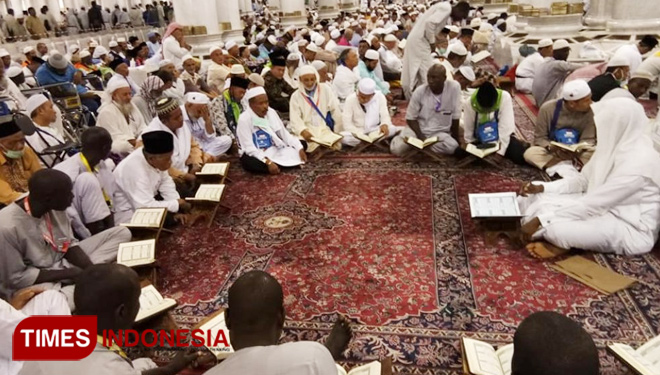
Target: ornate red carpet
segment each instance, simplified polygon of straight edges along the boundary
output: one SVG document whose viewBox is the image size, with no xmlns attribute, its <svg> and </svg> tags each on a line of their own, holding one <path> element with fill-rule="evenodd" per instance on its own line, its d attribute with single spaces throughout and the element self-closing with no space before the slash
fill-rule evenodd
<svg viewBox="0 0 660 375">
<path fill-rule="evenodd" d="M 660 333 L 660 260 L 654 255 L 631 258 L 596 256 L 598 263 L 644 281 L 627 291 L 606 297 L 550 269 L 546 263 L 537 262 L 504 241 L 493 247 L 486 246 L 469 217 L 468 192 L 511 191 L 521 181 L 537 177 L 534 170 L 516 167 L 497 173 L 479 165 L 465 169 L 454 169 L 451 157 L 440 164 L 401 161 L 388 155 L 370 154 L 361 156 L 341 155 L 277 176 L 252 176 L 232 166 L 225 202 L 232 207 L 231 213 L 219 215 L 211 228 L 199 227 L 182 229 L 162 243 L 158 257 L 162 266 L 161 287 L 163 294 L 178 299 L 175 317 L 182 326 L 189 326 L 226 304 L 227 289 L 241 273 L 255 268 L 270 272 L 283 284 L 287 316 L 284 340 L 323 340 L 339 312 L 354 321 L 355 336 L 345 356 L 347 366 L 388 356 L 393 357 L 396 372 L 408 374 L 461 374 L 461 364 L 458 340 L 464 334 L 498 344 L 510 342 L 516 326 L 528 313 L 543 309 L 564 312 L 584 325 L 602 349 L 611 340 L 636 345 Z M 619 374 L 620 366 L 602 351 L 603 374 Z"/>
</svg>

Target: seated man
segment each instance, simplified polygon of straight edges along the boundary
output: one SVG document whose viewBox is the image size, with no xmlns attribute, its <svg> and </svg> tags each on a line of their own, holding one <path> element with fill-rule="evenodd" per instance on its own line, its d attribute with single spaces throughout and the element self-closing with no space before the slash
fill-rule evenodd
<svg viewBox="0 0 660 375">
<path fill-rule="evenodd" d="M 8 298 L 17 290 L 34 285 L 41 286 L 45 289 L 62 289 L 73 311 L 73 283 L 82 270 L 95 263 L 115 262 L 119 243 L 131 241 L 131 233 L 127 228 L 118 227 L 107 230 L 79 242 L 75 238 L 65 210 L 71 205 L 73 198 L 73 184 L 65 173 L 51 169 L 44 169 L 36 172 L 29 180 L 29 195 L 21 198 L 0 211 L 0 260 L 5 268 L 0 280 L 0 292 L 3 298 Z"/>
<path fill-rule="evenodd" d="M 0 122 L 0 206 L 10 204 L 21 197 L 24 193 L 28 192 L 28 181 L 33 174 L 42 168 L 39 160 L 37 156 L 31 148 L 25 144 L 25 136 L 17 125 L 12 116 L 1 116 Z"/>
<path fill-rule="evenodd" d="M 550 175 L 557 173 L 562 176 L 576 172 L 571 163 L 577 156 L 549 143 L 553 141 L 568 144 L 574 144 L 586 142 L 596 146 L 596 129 L 594 123 L 594 116 L 591 106 L 591 93 L 588 84 L 580 79 L 566 84 L 563 89 L 563 98 L 547 102 L 540 109 L 535 128 L 535 137 L 533 146 L 525 151 L 524 158 L 530 164 L 545 171 Z M 587 164 L 594 150 L 586 150 L 579 155 L 579 159 L 582 164 Z"/>
<path fill-rule="evenodd" d="M 114 164 L 108 159 L 111 151 L 112 139 L 108 131 L 100 127 L 92 127 L 85 130 L 81 137 L 81 152 L 58 164 L 54 168 L 67 174 L 72 181 L 74 198 L 72 204 L 67 210 L 74 231 L 79 238 L 87 238 L 104 230 L 114 227 L 114 222 L 112 212 L 112 198 L 115 187 L 114 178 L 112 174 Z"/>
<path fill-rule="evenodd" d="M 182 60 L 184 72 L 183 70 L 180 77 L 183 81 L 185 85 L 185 93 L 196 92 L 204 93 L 210 97 L 213 98 L 218 95 L 218 91 L 209 87 L 202 77 L 202 76 L 197 73 L 197 64 L 194 58 L 190 55 L 185 55 Z"/>
<path fill-rule="evenodd" d="M 606 72 L 592 79 L 588 82 L 592 95 L 592 100 L 596 102 L 600 101 L 607 93 L 616 88 L 620 88 L 627 83 L 630 73 L 629 62 L 624 56 L 619 58 L 612 58 L 607 64 Z"/>
<path fill-rule="evenodd" d="M 174 138 L 171 132 L 163 131 L 153 131 L 142 135 L 143 146 L 132 153 L 117 166 L 113 173 L 117 185 L 117 189 L 114 194 L 115 216 L 115 223 L 124 223 L 129 222 L 135 210 L 139 208 L 154 207 L 164 207 L 171 213 L 183 212 L 190 208 L 190 204 L 180 198 L 172 178 L 167 172 L 171 167 L 172 163 L 174 146 Z"/>
<path fill-rule="evenodd" d="M 625 97 L 636 100 L 648 92 L 651 87 L 654 77 L 647 72 L 642 71 L 638 71 L 632 74 L 626 88 L 616 88 L 610 91 L 601 98 L 601 100 L 606 100 L 617 97 Z"/>
<path fill-rule="evenodd" d="M 375 70 L 379 63 L 380 56 L 378 52 L 374 50 L 370 49 L 366 51 L 364 59 L 359 62 L 357 67 L 354 70 L 360 78 L 369 78 L 375 81 L 377 86 L 377 90 L 384 94 L 386 97 L 390 95 L 390 90 L 389 83 L 384 81 L 375 74 Z M 387 99 L 391 101 L 391 96 Z"/>
<path fill-rule="evenodd" d="M 104 104 L 100 109 L 97 122 L 97 126 L 104 128 L 111 134 L 113 141 L 112 148 L 112 152 L 121 156 L 125 156 L 133 151 L 136 146 L 136 139 L 146 126 L 142 115 L 137 107 L 132 103 L 131 90 L 128 82 L 121 80 L 113 80 L 106 89 L 106 93 L 112 100 Z"/>
<path fill-rule="evenodd" d="M 447 80 L 454 80 L 454 74 L 465 62 L 467 58 L 468 52 L 461 42 L 457 42 L 448 54 L 447 58 L 441 60 L 440 64 L 444 66 L 447 73 Z"/>
<path fill-rule="evenodd" d="M 225 64 L 225 55 L 220 47 L 211 47 L 210 52 L 211 63 L 210 64 L 207 71 L 207 83 L 210 88 L 214 89 L 218 92 L 220 92 L 224 89 L 225 83 L 225 79 L 229 76 L 230 70 Z"/>
<path fill-rule="evenodd" d="M 117 58 L 109 63 L 109 68 L 113 70 L 114 74 L 108 83 L 109 86 L 112 80 L 116 80 L 125 81 L 130 85 L 131 91 L 131 96 L 137 95 L 140 91 L 140 87 L 135 82 L 129 75 L 129 69 L 128 65 L 125 60 L 120 58 Z"/>
<path fill-rule="evenodd" d="M 472 95 L 469 101 L 464 105 L 463 120 L 463 138 L 465 143 L 472 143 L 478 147 L 494 143 L 499 143 L 499 151 L 493 154 L 488 155 L 487 158 L 506 157 L 524 165 L 523 153 L 525 147 L 512 135 L 515 131 L 515 123 L 512 98 L 508 92 L 496 88 L 489 82 L 484 82 Z M 461 145 L 466 148 L 466 144 Z"/>
<path fill-rule="evenodd" d="M 552 58 L 553 54 L 553 43 L 551 39 L 543 39 L 539 41 L 538 47 L 538 51 L 527 56 L 518 66 L 515 73 L 515 85 L 517 90 L 529 94 L 532 92 L 533 83 L 537 68 L 544 62 Z"/>
<path fill-rule="evenodd" d="M 392 141 L 390 149 L 393 154 L 402 156 L 412 149 L 406 142 L 409 137 L 415 137 L 421 140 L 437 136 L 440 141 L 429 147 L 432 152 L 451 155 L 459 151 L 459 122 L 462 114 L 461 105 L 461 94 L 459 84 L 454 81 L 446 81 L 446 69 L 441 64 L 434 64 L 427 73 L 427 83 L 420 86 L 415 90 L 409 104 L 406 116 L 408 127 L 404 128 Z"/>
<path fill-rule="evenodd" d="M 131 361 L 121 348 L 104 346 L 102 338 L 105 331 L 116 331 L 132 329 L 140 307 L 139 301 L 141 292 L 140 281 L 136 272 L 126 266 L 115 264 L 92 265 L 80 275 L 74 297 L 77 308 L 76 315 L 97 316 L 97 335 L 101 338 L 90 355 L 79 361 L 26 361 L 20 375 L 64 375 L 98 373 L 121 375 L 153 374 L 164 375 L 176 375 L 199 357 L 199 352 L 179 351 L 170 363 L 160 368 L 151 359 L 141 358 Z"/>
<path fill-rule="evenodd" d="M 222 95 L 216 98 L 211 102 L 210 107 L 211 119 L 215 128 L 216 133 L 222 136 L 227 136 L 234 140 L 236 139 L 236 133 L 237 125 L 240 114 L 244 112 L 244 107 L 242 103 L 246 91 L 251 81 L 239 77 L 235 77 L 231 80 L 229 89 L 224 91 Z"/>
<path fill-rule="evenodd" d="M 155 116 L 155 104 L 158 99 L 163 96 L 164 91 L 171 87 L 172 83 L 172 75 L 168 72 L 164 71 L 160 71 L 155 75 L 148 76 L 142 84 L 138 95 L 133 96 L 132 102 L 140 111 L 145 122 L 146 123 L 150 123 Z"/>
<path fill-rule="evenodd" d="M 317 72 L 313 66 L 309 65 L 305 65 L 299 69 L 300 88 L 293 93 L 290 100 L 290 122 L 289 127 L 295 135 L 303 138 L 307 143 L 307 151 L 312 152 L 319 146 L 311 140 L 314 137 L 320 137 L 327 133 L 332 133 L 335 128 L 341 129 L 342 118 L 337 97 L 331 87 L 327 84 L 319 83 Z M 342 146 L 339 142 L 335 145 L 339 150 Z"/>
<path fill-rule="evenodd" d="M 598 146 L 591 159 L 581 172 L 564 179 L 548 183 L 535 182 L 524 184 L 519 201 L 523 220 L 522 232 L 525 239 L 533 241 L 526 246 L 533 256 L 547 258 L 561 254 L 572 248 L 623 255 L 637 255 L 649 252 L 657 241 L 660 228 L 660 156 L 655 150 L 649 137 L 645 135 L 647 120 L 643 106 L 627 98 L 617 98 L 593 104 L 598 135 Z"/>
<path fill-rule="evenodd" d="M 177 101 L 171 98 L 161 98 L 156 104 L 156 109 L 158 116 L 154 118 L 150 124 L 143 131 L 142 135 L 152 131 L 164 131 L 168 132 L 173 136 L 174 144 L 174 150 L 172 156 L 172 164 L 168 171 L 177 186 L 177 190 L 185 196 L 190 195 L 194 195 L 192 190 L 196 177 L 195 173 L 200 171 L 204 163 L 214 161 L 215 157 L 204 152 L 192 136 L 191 130 L 184 125 L 183 112 L 182 108 L 178 105 Z"/>
<path fill-rule="evenodd" d="M 387 100 L 384 95 L 376 90 L 376 85 L 374 81 L 368 78 L 362 78 L 358 85 L 358 91 L 350 95 L 346 100 L 342 114 L 343 118 L 343 130 L 339 133 L 344 137 L 341 142 L 345 145 L 354 147 L 360 144 L 360 140 L 354 137 L 352 133 L 361 134 L 368 134 L 378 130 L 383 134 L 383 138 L 392 138 L 402 129 L 393 125 L 391 119 L 387 105 Z"/>
<path fill-rule="evenodd" d="M 237 128 L 237 138 L 239 146 L 240 161 L 243 168 L 248 171 L 256 173 L 263 173 L 278 174 L 281 167 L 286 167 L 299 165 L 307 160 L 305 151 L 300 141 L 286 130 L 276 111 L 268 107 L 269 99 L 263 87 L 257 87 L 250 90 L 245 94 L 250 106 L 240 116 Z M 287 161 L 286 165 L 278 158 L 277 162 L 270 159 L 275 155 L 284 156 Z"/>
<path fill-rule="evenodd" d="M 392 33 L 385 36 L 382 49 L 384 53 L 381 53 L 381 59 L 384 78 L 387 81 L 400 80 L 403 64 L 400 58 L 395 53 L 399 40 Z"/>
<path fill-rule="evenodd" d="M 19 66 L 12 66 L 6 71 L 6 75 L 9 79 L 13 81 L 16 86 L 21 90 L 28 90 L 31 88 L 26 82 L 25 74 L 23 72 L 23 68 Z"/>
<path fill-rule="evenodd" d="M 284 298 L 281 285 L 274 277 L 262 271 L 249 271 L 240 276 L 229 289 L 228 307 L 224 314 L 232 346 L 235 351 L 231 356 L 205 373 L 205 375 L 224 375 L 235 374 L 250 375 L 273 374 L 308 374 L 331 375 L 337 374 L 337 368 L 334 362 L 347 347 L 352 335 L 349 324 L 342 316 L 335 324 L 324 345 L 313 341 L 303 341 L 278 344 L 282 332 L 285 319 Z"/>
<path fill-rule="evenodd" d="M 275 109 L 280 114 L 284 114 L 288 117 L 290 107 L 289 105 L 290 97 L 295 91 L 284 79 L 284 72 L 286 64 L 286 59 L 279 55 L 273 53 L 271 57 L 272 68 L 264 75 L 264 79 L 266 91 L 271 108 Z"/>
<path fill-rule="evenodd" d="M 511 365 L 512 375 L 599 375 L 599 358 L 598 351 L 590 335 L 579 325 L 574 321 L 558 313 L 550 311 L 543 311 L 531 314 L 520 323 L 514 335 L 514 351 Z"/>
<path fill-rule="evenodd" d="M 332 84 L 333 89 L 337 95 L 341 106 L 349 96 L 355 93 L 357 85 L 360 79 L 358 74 L 354 70 L 357 66 L 359 62 L 359 58 L 357 50 L 353 48 L 346 48 L 340 55 L 336 72 Z"/>
<path fill-rule="evenodd" d="M 173 76 L 172 85 L 170 88 L 164 91 L 164 96 L 173 98 L 177 100 L 180 104 L 184 103 L 185 90 L 186 90 L 184 81 L 181 79 L 179 71 L 177 70 L 175 66 L 170 60 L 164 59 L 159 62 L 159 70 L 168 72 Z"/>
<path fill-rule="evenodd" d="M 553 43 L 553 58 L 548 58 L 546 61 L 539 65 L 536 71 L 532 86 L 532 93 L 535 99 L 537 107 L 541 108 L 546 102 L 556 99 L 568 75 L 580 67 L 580 65 L 569 63 L 567 62 L 571 49 L 567 41 L 563 39 L 559 39 Z"/>
<path fill-rule="evenodd" d="M 195 141 L 199 144 L 203 151 L 215 157 L 222 155 L 229 150 L 233 142 L 231 137 L 225 135 L 217 136 L 210 116 L 209 105 L 210 101 L 208 97 L 201 93 L 189 92 L 186 96 L 186 103 L 181 108 L 183 115 L 184 124 L 188 127 Z M 232 81 L 240 78 L 232 78 Z"/>
<path fill-rule="evenodd" d="M 36 130 L 33 134 L 25 138 L 27 144 L 38 154 L 49 147 L 65 144 L 61 131 L 54 126 L 57 118 L 57 112 L 55 112 L 53 103 L 47 97 L 42 94 L 37 94 L 28 98 L 26 105 L 26 114 L 31 118 Z M 42 165 L 46 167 L 51 167 L 56 156 L 51 154 L 49 155 L 41 155 Z"/>
<path fill-rule="evenodd" d="M 88 74 L 96 72 L 100 75 L 98 68 L 93 62 L 92 56 L 90 52 L 85 50 L 79 53 L 80 61 L 74 64 L 75 68 L 82 71 L 84 74 Z"/>
</svg>

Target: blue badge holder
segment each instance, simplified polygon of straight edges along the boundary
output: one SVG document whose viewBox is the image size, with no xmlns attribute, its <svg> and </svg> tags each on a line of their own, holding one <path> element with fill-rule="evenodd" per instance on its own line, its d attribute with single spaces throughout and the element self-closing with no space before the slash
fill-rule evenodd
<svg viewBox="0 0 660 375">
<path fill-rule="evenodd" d="M 570 145 L 574 145 L 578 143 L 580 138 L 580 134 L 579 131 L 573 128 L 562 128 L 556 130 L 554 135 L 555 141 L 563 144 Z"/>
<path fill-rule="evenodd" d="M 477 140 L 482 144 L 487 143 L 493 143 L 498 141 L 499 139 L 498 123 L 495 121 L 492 121 L 482 124 L 477 127 L 476 136 Z"/>
<path fill-rule="evenodd" d="M 253 141 L 257 148 L 262 149 L 267 149 L 271 147 L 272 147 L 272 139 L 270 135 L 265 131 L 261 129 L 260 129 L 253 133 Z"/>
</svg>

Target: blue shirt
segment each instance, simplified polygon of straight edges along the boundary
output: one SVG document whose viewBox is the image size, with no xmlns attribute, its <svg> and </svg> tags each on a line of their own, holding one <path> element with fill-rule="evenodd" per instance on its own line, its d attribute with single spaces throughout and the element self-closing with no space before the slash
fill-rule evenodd
<svg viewBox="0 0 660 375">
<path fill-rule="evenodd" d="M 61 83 L 73 83 L 73 77 L 76 71 L 76 69 L 70 64 L 68 64 L 64 75 L 60 75 L 53 70 L 48 67 L 48 64 L 43 64 L 36 70 L 35 77 L 39 85 L 42 86 L 51 85 Z M 80 85 L 76 85 L 77 90 L 79 94 L 85 94 L 88 90 L 84 86 Z"/>
<path fill-rule="evenodd" d="M 375 74 L 375 70 L 371 71 L 368 70 L 364 61 L 360 60 L 358 66 L 358 73 L 361 78 L 370 78 L 375 81 L 377 90 L 378 90 L 384 95 L 388 95 L 390 92 L 389 88 L 389 84 L 381 79 Z"/>
</svg>

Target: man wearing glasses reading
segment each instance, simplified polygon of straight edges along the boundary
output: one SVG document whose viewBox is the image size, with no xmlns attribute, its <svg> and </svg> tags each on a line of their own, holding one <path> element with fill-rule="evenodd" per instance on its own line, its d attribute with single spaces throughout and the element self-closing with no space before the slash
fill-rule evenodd
<svg viewBox="0 0 660 375">
<path fill-rule="evenodd" d="M 436 153 L 450 155 L 460 150 L 458 140 L 463 138 L 460 132 L 459 122 L 461 115 L 461 87 L 456 81 L 446 81 L 446 68 L 440 64 L 435 64 L 429 70 L 427 76 L 427 83 L 420 86 L 415 90 L 409 103 L 406 116 L 408 126 L 391 142 L 391 152 L 396 155 L 401 156 L 409 152 L 412 148 L 407 142 L 408 138 L 414 137 L 423 141 L 429 138 L 438 137 L 438 142 L 430 146 L 430 150 Z"/>
</svg>

